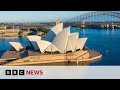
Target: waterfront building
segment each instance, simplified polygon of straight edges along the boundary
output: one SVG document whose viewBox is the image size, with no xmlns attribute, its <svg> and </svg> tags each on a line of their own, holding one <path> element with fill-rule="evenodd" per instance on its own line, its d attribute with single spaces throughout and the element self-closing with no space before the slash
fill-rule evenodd
<svg viewBox="0 0 120 90">
<path fill-rule="evenodd" d="M 0 28 L 0 30 L 6 30 L 7 28 L 7 26 L 5 25 L 1 25 Z"/>
<path fill-rule="evenodd" d="M 47 33 L 47 34 L 45 38 L 41 38 L 41 36 L 33 35 L 27 36 L 27 37 L 31 44 L 34 48 L 34 50 L 38 51 L 38 50 L 42 53 L 48 52 L 52 53 L 57 51 L 57 52 L 61 53 L 65 53 L 70 52 L 68 51 L 74 52 L 78 50 L 83 50 L 85 44 L 87 40 L 87 38 L 79 38 L 79 33 L 75 32 L 77 33 L 71 33 L 70 30 L 71 27 L 69 27 L 63 28 L 63 23 L 61 23 L 56 25 Z M 10 42 L 11 45 L 18 51 L 20 51 L 20 49 L 24 48 L 21 44 L 17 43 Z"/>
</svg>

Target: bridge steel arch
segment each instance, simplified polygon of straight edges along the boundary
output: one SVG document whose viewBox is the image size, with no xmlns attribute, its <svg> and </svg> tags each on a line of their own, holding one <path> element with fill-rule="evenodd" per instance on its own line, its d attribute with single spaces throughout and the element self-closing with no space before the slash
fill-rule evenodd
<svg viewBox="0 0 120 90">
<path fill-rule="evenodd" d="M 78 22 L 82 22 L 82 20 L 84 20 L 90 17 L 100 15 L 107 15 L 115 17 L 120 18 L 120 13 L 119 12 L 109 11 L 95 11 L 97 12 L 92 12 L 80 15 L 76 17 L 70 19 L 66 21 L 65 22 L 65 23 Z"/>
</svg>

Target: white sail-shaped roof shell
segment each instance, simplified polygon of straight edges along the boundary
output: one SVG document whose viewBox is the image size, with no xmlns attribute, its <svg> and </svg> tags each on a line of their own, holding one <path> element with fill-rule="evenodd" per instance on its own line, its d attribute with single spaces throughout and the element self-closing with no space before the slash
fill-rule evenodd
<svg viewBox="0 0 120 90">
<path fill-rule="evenodd" d="M 77 43 L 76 50 L 79 49 L 81 49 L 82 50 L 87 40 L 87 38 L 79 38 L 78 40 L 77 38 Z"/>
<path fill-rule="evenodd" d="M 50 52 L 56 52 L 56 51 L 60 52 L 58 48 L 53 44 L 52 44 L 48 46 L 45 51 Z"/>
<path fill-rule="evenodd" d="M 15 50 L 19 51 L 24 48 L 21 44 L 22 43 L 16 42 L 9 42 L 14 48 Z"/>
<path fill-rule="evenodd" d="M 37 43 L 37 41 L 40 41 L 41 39 L 41 37 L 36 35 L 29 35 L 31 36 L 27 36 L 27 37 L 34 48 L 35 50 L 39 50 Z"/>
<path fill-rule="evenodd" d="M 34 35 L 30 35 L 26 37 L 31 41 L 40 41 L 41 40 L 41 36 Z"/>
<path fill-rule="evenodd" d="M 67 48 L 66 51 L 70 51 L 74 52 L 76 49 L 77 40 L 79 36 L 79 34 L 77 33 L 71 33 L 68 38 Z"/>
<path fill-rule="evenodd" d="M 50 45 L 51 45 L 51 42 L 40 40 L 42 41 L 37 41 L 38 46 L 40 51 L 42 52 L 40 53 L 44 53 L 45 49 Z"/>
<path fill-rule="evenodd" d="M 70 40 L 68 40 L 66 48 L 66 51 L 72 51 L 72 48 Z"/>
<path fill-rule="evenodd" d="M 70 27 L 68 27 L 63 30 L 58 34 L 57 35 L 54 39 L 52 43 L 59 49 L 61 53 L 65 53 L 66 52 L 66 48 L 68 37 L 70 34 Z"/>
<path fill-rule="evenodd" d="M 45 40 L 51 42 L 52 42 L 54 38 L 55 38 L 57 34 L 63 30 L 63 23 L 62 23 L 55 25 L 47 34 L 45 37 Z"/>
</svg>

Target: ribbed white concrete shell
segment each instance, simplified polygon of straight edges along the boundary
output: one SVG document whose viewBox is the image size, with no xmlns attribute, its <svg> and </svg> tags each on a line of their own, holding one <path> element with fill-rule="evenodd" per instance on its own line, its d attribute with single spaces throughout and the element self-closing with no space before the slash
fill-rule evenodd
<svg viewBox="0 0 120 90">
<path fill-rule="evenodd" d="M 47 34 L 45 37 L 45 40 L 51 42 L 52 42 L 56 35 L 63 30 L 63 23 L 62 23 L 55 25 Z"/>
<path fill-rule="evenodd" d="M 63 30 L 58 34 L 57 35 L 54 39 L 52 43 L 59 49 L 61 53 L 65 53 L 66 52 L 66 48 L 68 37 L 70 34 L 70 27 L 68 27 Z"/>
<path fill-rule="evenodd" d="M 26 37 L 28 38 L 28 39 L 34 48 L 35 50 L 39 50 L 37 43 L 37 41 L 40 41 L 41 39 L 41 37 L 36 35 L 31 35 Z"/>
<path fill-rule="evenodd" d="M 77 40 L 79 36 L 79 33 L 71 33 L 68 38 L 67 49 L 66 51 L 70 51 L 74 52 L 76 49 Z"/>
<path fill-rule="evenodd" d="M 66 51 L 72 51 L 72 48 L 70 40 L 68 40 L 67 44 Z"/>
<path fill-rule="evenodd" d="M 87 40 L 87 38 L 81 38 L 77 39 L 77 44 L 76 49 L 81 49 L 82 50 Z"/>
<path fill-rule="evenodd" d="M 23 47 L 21 44 L 22 43 L 17 42 L 8 42 L 18 51 L 19 51 L 24 48 Z"/>
<path fill-rule="evenodd" d="M 51 45 L 51 42 L 40 40 L 42 41 L 37 41 L 38 46 L 42 54 L 43 52 L 44 54 L 45 49 L 50 45 Z"/>
<path fill-rule="evenodd" d="M 58 48 L 53 44 L 52 44 L 48 46 L 45 51 L 52 52 L 56 52 L 56 51 L 60 52 Z"/>
<path fill-rule="evenodd" d="M 40 41 L 41 39 L 41 37 L 36 35 L 30 35 L 26 37 L 30 40 L 28 41 Z"/>
</svg>

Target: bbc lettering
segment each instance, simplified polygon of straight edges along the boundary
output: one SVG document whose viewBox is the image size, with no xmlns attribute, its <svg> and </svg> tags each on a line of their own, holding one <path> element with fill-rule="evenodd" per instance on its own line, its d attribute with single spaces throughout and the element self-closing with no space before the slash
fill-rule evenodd
<svg viewBox="0 0 120 90">
<path fill-rule="evenodd" d="M 5 74 L 8 75 L 24 75 L 25 74 L 25 70 L 6 70 Z"/>
<path fill-rule="evenodd" d="M 7 75 L 43 75 L 43 70 L 6 70 L 5 73 Z"/>
</svg>

